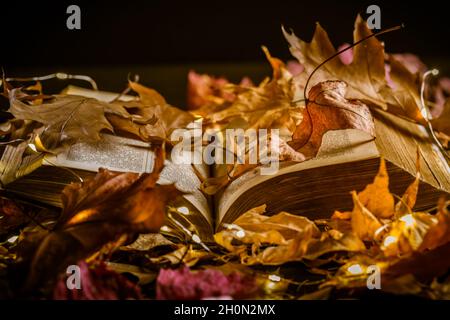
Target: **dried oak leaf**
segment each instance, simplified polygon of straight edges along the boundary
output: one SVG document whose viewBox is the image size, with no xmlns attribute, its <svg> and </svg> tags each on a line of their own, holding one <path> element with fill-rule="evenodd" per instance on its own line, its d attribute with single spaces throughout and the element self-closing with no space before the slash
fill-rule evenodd
<svg viewBox="0 0 450 320">
<path fill-rule="evenodd" d="M 115 129 L 133 134 L 145 141 L 168 140 L 173 129 L 184 128 L 195 119 L 190 113 L 169 105 L 164 98 L 155 90 L 144 86 L 138 83 L 129 81 L 129 87 L 139 95 L 139 101 L 121 102 L 115 102 L 121 104 L 132 116 L 130 120 L 116 115 L 109 115 L 108 117 Z"/>
<path fill-rule="evenodd" d="M 304 114 L 304 118 L 293 134 L 292 139 L 288 144 L 294 149 L 308 158 L 316 155 L 321 145 L 323 136 L 327 131 L 345 129 L 358 129 L 364 131 L 375 137 L 374 123 L 370 112 L 367 106 L 356 100 L 349 100 L 345 98 L 347 87 L 346 83 L 341 81 L 325 81 L 314 86 L 309 92 L 309 97 Z"/>
<path fill-rule="evenodd" d="M 32 260 L 28 282 L 28 287 L 32 288 L 41 281 L 49 279 L 66 266 L 86 257 L 97 251 L 106 243 L 117 240 L 120 236 L 127 234 L 157 232 L 164 221 L 166 203 L 180 194 L 173 185 L 165 185 L 161 186 L 156 184 L 163 166 L 164 156 L 159 147 L 156 151 L 155 163 L 153 172 L 149 174 L 123 173 L 101 170 L 95 177 L 88 179 L 81 183 L 72 183 L 63 190 L 63 212 L 53 231 L 48 234 L 40 244 Z"/>
<path fill-rule="evenodd" d="M 24 102 L 30 97 L 20 91 L 20 89 L 13 89 L 9 91 L 10 107 L 7 111 L 15 116 L 16 119 L 25 120 L 32 120 L 40 123 L 44 125 L 44 135 L 45 139 L 40 139 L 45 142 L 46 149 L 58 148 L 61 144 L 71 144 L 78 140 L 93 141 L 100 139 L 100 131 L 104 130 L 113 131 L 113 127 L 104 114 L 113 114 L 125 118 L 130 116 L 126 110 L 121 106 L 117 104 L 111 104 L 99 101 L 95 99 L 72 95 L 56 95 L 48 102 L 43 103 L 39 105 L 31 105 Z"/>
<path fill-rule="evenodd" d="M 390 87 L 386 78 L 385 65 L 385 54 L 383 44 L 373 36 L 353 48 L 353 55 L 351 63 L 346 59 L 332 59 L 320 67 L 315 73 L 312 79 L 312 84 L 327 80 L 335 79 L 345 81 L 348 85 L 348 98 L 360 100 L 370 106 L 376 106 L 419 122 L 424 123 L 422 115 L 418 112 L 420 105 L 419 92 L 417 86 L 413 86 L 411 82 L 411 74 L 403 65 L 392 60 L 392 77 L 396 85 L 395 89 Z M 284 35 L 290 45 L 291 54 L 305 67 L 306 74 L 311 74 L 319 65 L 337 52 L 331 42 L 325 30 L 318 23 L 313 38 L 309 44 L 283 29 Z M 355 21 L 354 38 L 355 43 L 371 35 L 372 31 L 368 27 L 366 23 L 359 15 Z M 301 79 L 305 80 L 305 75 L 300 73 Z"/>
</svg>

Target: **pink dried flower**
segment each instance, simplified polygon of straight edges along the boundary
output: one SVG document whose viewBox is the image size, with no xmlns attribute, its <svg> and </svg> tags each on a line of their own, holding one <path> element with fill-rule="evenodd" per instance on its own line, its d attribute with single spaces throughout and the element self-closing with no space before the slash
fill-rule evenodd
<svg viewBox="0 0 450 320">
<path fill-rule="evenodd" d="M 109 300 L 132 299 L 138 299 L 143 298 L 139 287 L 123 276 L 113 271 L 107 269 L 104 263 L 98 264 L 93 267 L 89 267 L 88 264 L 83 261 L 78 263 L 80 269 L 81 289 L 68 289 L 66 281 L 67 277 L 62 277 L 56 284 L 53 295 L 54 299 L 59 300 Z"/>
<path fill-rule="evenodd" d="M 226 275 L 220 271 L 211 269 L 192 272 L 187 266 L 176 270 L 168 269 L 162 269 L 157 279 L 157 299 L 192 300 L 227 296 L 232 298 L 239 299 L 250 297 L 256 293 L 258 289 L 253 278 L 241 274 L 236 272 Z"/>
</svg>

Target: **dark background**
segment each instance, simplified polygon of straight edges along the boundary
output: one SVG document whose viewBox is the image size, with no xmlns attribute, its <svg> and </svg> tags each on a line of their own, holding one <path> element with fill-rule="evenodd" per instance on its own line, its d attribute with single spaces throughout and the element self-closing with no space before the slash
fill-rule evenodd
<svg viewBox="0 0 450 320">
<path fill-rule="evenodd" d="M 297 35 L 307 40 L 311 39 L 317 20 L 326 29 L 335 45 L 352 41 L 353 23 L 358 12 L 367 17 L 365 12 L 368 5 L 377 3 L 381 8 L 382 29 L 405 23 L 406 29 L 382 36 L 388 52 L 413 52 L 419 54 L 426 63 L 448 74 L 450 50 L 450 32 L 448 16 L 444 1 L 328 1 L 324 0 L 292 1 L 237 1 L 233 0 L 211 1 L 80 1 L 18 1 L 0 4 L 0 24 L 2 32 L 0 63 L 9 77 L 41 75 L 58 71 L 87 74 L 95 78 L 101 89 L 119 91 L 124 88 L 128 74 L 139 74 L 143 83 L 159 90 L 175 105 L 184 105 L 186 74 L 189 69 L 223 75 L 235 80 L 248 74 L 256 81 L 271 73 L 259 46 L 267 45 L 273 55 L 286 59 L 290 58 L 288 46 L 281 33 L 281 25 L 292 28 Z M 78 4 L 81 8 L 81 30 L 67 30 L 66 25 L 66 7 L 71 4 Z M 50 81 L 46 85 L 55 90 L 66 86 L 67 82 Z"/>
</svg>

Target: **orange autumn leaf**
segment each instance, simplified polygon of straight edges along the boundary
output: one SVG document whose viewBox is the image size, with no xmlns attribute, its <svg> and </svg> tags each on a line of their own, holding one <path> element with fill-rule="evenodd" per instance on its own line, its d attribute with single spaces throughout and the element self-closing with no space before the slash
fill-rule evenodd
<svg viewBox="0 0 450 320">
<path fill-rule="evenodd" d="M 373 239 L 377 230 L 382 226 L 382 224 L 375 215 L 370 212 L 364 205 L 360 200 L 358 196 L 353 190 L 352 195 L 354 206 L 352 213 L 351 220 L 351 224 L 353 232 L 362 240 L 365 241 L 365 240 L 369 241 Z"/>
<path fill-rule="evenodd" d="M 215 241 L 233 254 L 238 256 L 242 263 L 249 265 L 257 264 L 276 265 L 291 261 L 308 260 L 314 260 L 327 253 L 346 252 L 357 252 L 365 249 L 364 243 L 354 234 L 342 232 L 332 229 L 321 233 L 316 225 L 305 217 L 282 212 L 270 217 L 264 215 L 266 205 L 251 209 L 240 216 L 233 224 L 226 226 L 227 228 L 214 235 Z"/>
<path fill-rule="evenodd" d="M 335 211 L 332 216 L 331 219 L 340 220 L 350 220 L 351 218 L 351 211 L 346 211 L 342 212 L 338 211 Z"/>
<path fill-rule="evenodd" d="M 345 98 L 347 87 L 346 83 L 339 81 L 325 81 L 316 85 L 310 90 L 303 121 L 296 129 L 289 144 L 293 149 L 302 154 L 307 158 L 313 157 L 317 154 L 322 142 L 323 135 L 330 130 L 351 129 L 359 129 L 375 137 L 375 132 L 373 120 L 370 111 L 366 105 L 356 100 L 349 100 Z"/>
<path fill-rule="evenodd" d="M 296 127 L 302 120 L 302 114 L 303 107 L 294 105 L 292 103 L 294 99 L 296 88 L 293 78 L 282 61 L 276 58 L 271 56 L 267 48 L 263 47 L 267 59 L 271 65 L 273 70 L 272 78 L 263 80 L 257 87 L 251 87 L 236 85 L 229 85 L 230 89 L 235 95 L 235 99 L 218 111 L 214 113 L 214 109 L 205 115 L 205 121 L 212 124 L 223 126 L 229 123 L 241 119 L 244 123 L 239 127 L 245 130 L 249 128 L 256 129 L 280 129 L 281 136 L 291 136 Z"/>
<path fill-rule="evenodd" d="M 199 74 L 192 70 L 188 73 L 187 96 L 187 106 L 189 110 L 193 110 L 196 115 L 205 116 L 211 112 L 215 112 L 227 107 L 227 103 L 232 103 L 236 98 L 236 94 L 230 91 L 228 87 L 233 85 L 225 77 L 214 77 L 207 74 Z M 253 87 L 252 81 L 245 76 L 238 85 L 242 87 Z"/>
<path fill-rule="evenodd" d="M 369 210 L 375 217 L 382 218 L 387 218 L 391 217 L 394 213 L 394 198 L 389 190 L 389 177 L 387 172 L 385 160 L 382 157 L 381 160 L 379 170 L 377 175 L 372 183 L 366 186 L 364 190 L 358 193 L 358 197 L 361 204 Z"/>
<path fill-rule="evenodd" d="M 438 221 L 435 224 L 429 231 L 426 235 L 421 246 L 419 250 L 421 251 L 434 249 L 446 243 L 450 242 L 450 214 L 447 208 L 448 203 L 442 197 L 438 204 L 438 211 L 434 218 Z"/>
<path fill-rule="evenodd" d="M 408 186 L 399 202 L 395 205 L 395 217 L 399 217 L 406 214 L 410 212 L 414 206 L 416 202 L 419 187 L 420 181 L 420 173 L 418 170 L 415 180 Z"/>
<path fill-rule="evenodd" d="M 384 236 L 384 240 L 382 242 L 381 248 L 385 255 L 386 256 L 397 256 L 403 254 L 408 254 L 419 250 L 419 248 L 423 246 L 424 241 L 429 231 L 433 229 L 437 223 L 437 219 L 430 214 L 417 212 L 418 213 L 411 213 L 403 215 L 389 225 L 390 231 Z"/>
<path fill-rule="evenodd" d="M 231 225 L 227 228 L 215 234 L 214 238 L 217 243 L 240 257 L 242 263 L 251 265 L 254 264 L 270 264 L 275 265 L 284 263 L 288 261 L 300 260 L 307 249 L 307 245 L 311 238 L 320 236 L 320 232 L 314 223 L 305 217 L 293 215 L 285 212 L 281 212 L 271 217 L 264 215 L 266 206 L 262 205 L 248 211 L 242 215 Z M 251 245 L 251 253 L 247 252 L 246 245 Z M 235 245 L 236 240 L 242 244 Z M 271 245 L 268 247 L 263 247 L 263 245 Z"/>
<path fill-rule="evenodd" d="M 355 234 L 351 233 L 343 233 L 337 230 L 333 229 L 322 233 L 321 239 L 313 239 L 309 242 L 307 251 L 305 254 L 304 259 L 310 260 L 314 260 L 328 253 L 333 252 L 356 252 L 363 251 L 366 249 L 364 244 Z"/>
<path fill-rule="evenodd" d="M 433 129 L 441 132 L 448 136 L 450 136 L 450 98 L 446 100 L 443 110 L 439 116 L 431 120 L 431 123 L 433 127 Z"/>
</svg>

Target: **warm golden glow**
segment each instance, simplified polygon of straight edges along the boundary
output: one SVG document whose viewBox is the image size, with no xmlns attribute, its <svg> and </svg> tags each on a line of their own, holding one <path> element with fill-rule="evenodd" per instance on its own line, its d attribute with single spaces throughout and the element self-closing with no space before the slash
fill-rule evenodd
<svg viewBox="0 0 450 320">
<path fill-rule="evenodd" d="M 35 144 L 31 143 L 29 143 L 28 146 L 32 151 L 37 152 L 38 152 Z"/>
<path fill-rule="evenodd" d="M 404 222 L 406 227 L 410 227 L 414 226 L 415 222 L 415 218 L 410 214 L 409 214 L 402 216 L 399 220 Z"/>
<path fill-rule="evenodd" d="M 393 236 L 387 236 L 384 240 L 383 244 L 386 248 L 387 247 L 397 242 L 397 237 Z"/>
<path fill-rule="evenodd" d="M 195 234 L 192 236 L 192 240 L 196 243 L 198 243 L 198 244 L 202 242 L 199 236 Z"/>
<path fill-rule="evenodd" d="M 160 231 L 165 232 L 170 232 L 171 230 L 168 226 L 164 225 L 160 228 Z"/>
<path fill-rule="evenodd" d="M 240 230 L 236 232 L 236 237 L 240 238 L 244 238 L 245 236 L 245 231 L 241 230 Z"/>
<path fill-rule="evenodd" d="M 270 280 L 274 282 L 279 282 L 281 279 L 281 277 L 277 275 L 273 274 L 271 274 L 270 276 L 269 274 L 269 278 L 268 276 L 269 280 Z"/>
<path fill-rule="evenodd" d="M 357 264 L 352 264 L 354 265 L 349 266 L 347 270 L 350 274 L 355 275 L 359 275 L 363 273 L 363 269 L 362 269 L 361 265 Z"/>
<path fill-rule="evenodd" d="M 178 212 L 184 215 L 189 215 L 190 213 L 189 209 L 187 207 L 183 206 L 182 207 L 178 207 L 177 209 L 177 213 Z"/>
</svg>

